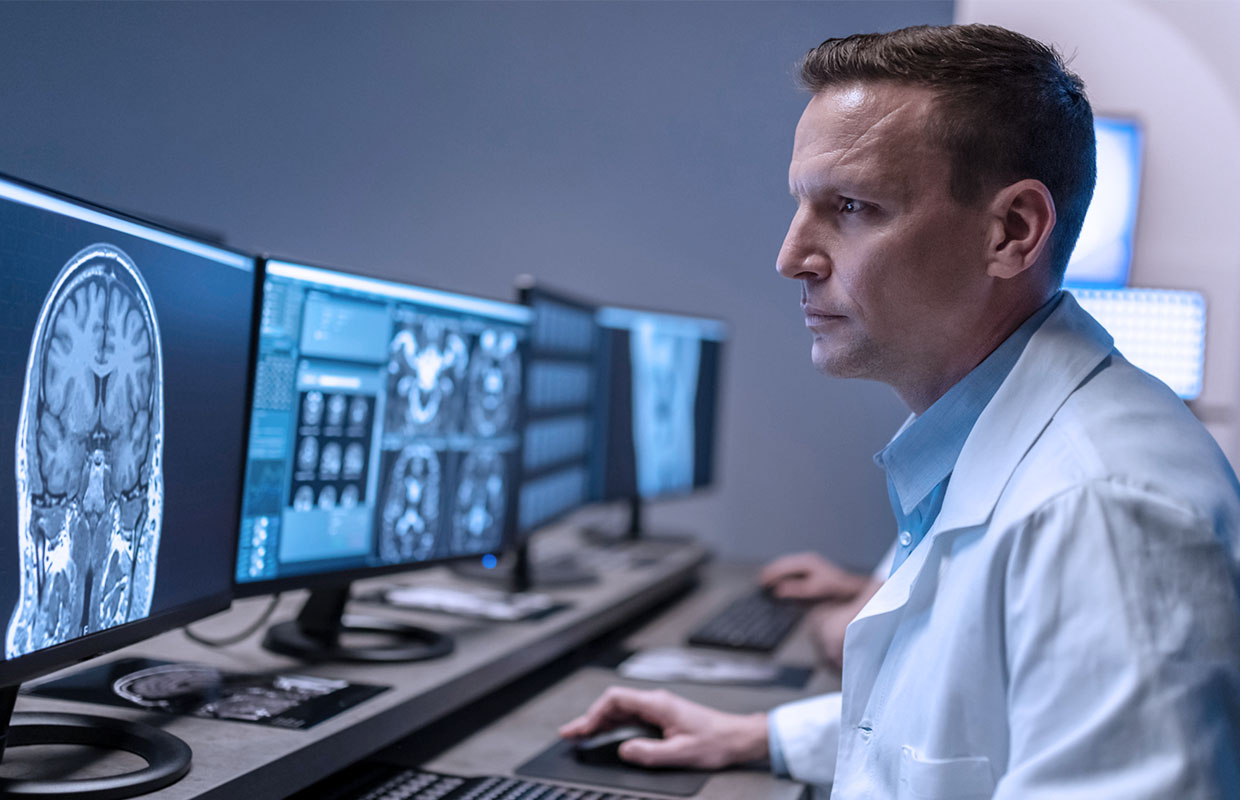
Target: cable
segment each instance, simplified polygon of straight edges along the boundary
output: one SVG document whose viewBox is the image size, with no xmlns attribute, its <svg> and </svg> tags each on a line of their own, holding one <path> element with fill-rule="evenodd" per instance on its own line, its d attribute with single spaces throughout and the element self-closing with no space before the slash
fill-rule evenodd
<svg viewBox="0 0 1240 800">
<path fill-rule="evenodd" d="M 281 595 L 278 593 L 273 595 L 269 603 L 257 620 L 238 633 L 218 638 L 205 637 L 193 631 L 189 625 L 183 627 L 184 634 L 190 640 L 208 647 L 217 648 L 233 645 L 245 640 L 254 634 L 264 626 L 276 609 Z"/>
</svg>

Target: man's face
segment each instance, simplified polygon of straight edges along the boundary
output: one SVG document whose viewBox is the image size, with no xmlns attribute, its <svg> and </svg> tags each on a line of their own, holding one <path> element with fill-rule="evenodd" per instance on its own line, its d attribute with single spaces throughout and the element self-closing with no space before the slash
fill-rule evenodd
<svg viewBox="0 0 1240 800">
<path fill-rule="evenodd" d="M 954 350 L 979 322 L 986 302 L 984 212 L 959 205 L 949 194 L 949 156 L 927 136 L 934 100 L 927 89 L 889 84 L 836 87 L 813 96 L 798 124 L 789 176 L 791 193 L 799 205 L 778 257 L 777 268 L 783 276 L 801 281 L 806 324 L 813 336 L 812 357 L 816 367 L 835 376 L 868 378 L 889 383 L 908 401 L 905 390 L 952 371 Z"/>
</svg>

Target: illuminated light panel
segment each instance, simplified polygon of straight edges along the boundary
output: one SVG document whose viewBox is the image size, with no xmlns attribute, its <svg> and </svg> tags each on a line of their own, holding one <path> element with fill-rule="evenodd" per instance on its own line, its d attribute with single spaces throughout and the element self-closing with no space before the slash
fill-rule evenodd
<svg viewBox="0 0 1240 800">
<path fill-rule="evenodd" d="M 1200 293 L 1189 291 L 1150 289 L 1089 289 L 1068 287 L 1081 306 L 1099 321 L 1114 338 L 1116 347 L 1129 361 L 1163 381 L 1183 399 L 1194 399 L 1201 394 L 1203 380 L 1206 322 L 1205 300 Z"/>
</svg>

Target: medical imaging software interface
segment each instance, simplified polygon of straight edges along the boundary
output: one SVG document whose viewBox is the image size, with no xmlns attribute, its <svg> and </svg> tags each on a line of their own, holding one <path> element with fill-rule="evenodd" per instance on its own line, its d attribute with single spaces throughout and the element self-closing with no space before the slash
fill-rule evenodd
<svg viewBox="0 0 1240 800">
<path fill-rule="evenodd" d="M 231 586 L 230 538 L 216 532 L 235 528 L 240 489 L 235 470 L 242 459 L 254 260 L 16 183 L 0 180 L 0 268 L 4 288 L 0 302 L 0 422 L 10 458 L 0 460 L 0 535 L 0 620 L 4 625 L 4 660 L 8 660 L 205 601 L 226 605 Z"/>
<path fill-rule="evenodd" d="M 649 498 L 684 493 L 713 482 L 713 454 L 722 350 L 728 331 L 721 321 L 611 307 L 599 309 L 598 320 L 602 334 L 599 347 L 603 389 L 600 393 L 599 412 L 604 431 L 596 460 L 594 496 L 600 499 L 635 497 Z"/>
<path fill-rule="evenodd" d="M 568 302 L 535 287 L 526 290 L 524 300 L 534 313 L 528 362 L 527 417 L 518 505 L 520 533 L 528 533 L 587 502 L 590 488 L 589 472 L 593 438 L 596 334 L 595 309 Z"/>
<path fill-rule="evenodd" d="M 520 439 L 522 360 L 531 312 L 522 307 L 271 260 L 265 273 L 244 500 L 236 572 L 239 584 L 306 574 L 403 565 L 494 551 L 502 547 Z"/>
</svg>

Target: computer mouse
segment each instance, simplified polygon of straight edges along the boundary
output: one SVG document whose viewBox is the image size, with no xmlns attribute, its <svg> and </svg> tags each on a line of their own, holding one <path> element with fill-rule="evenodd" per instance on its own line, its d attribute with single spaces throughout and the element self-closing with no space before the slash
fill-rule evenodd
<svg viewBox="0 0 1240 800">
<path fill-rule="evenodd" d="M 636 738 L 662 738 L 662 731 L 658 727 L 644 723 L 632 723 L 623 725 L 585 737 L 574 744 L 573 751 L 575 758 L 582 763 L 606 765 L 618 765 L 624 763 L 618 753 L 621 743 Z"/>
</svg>

